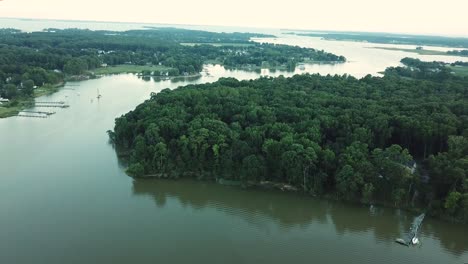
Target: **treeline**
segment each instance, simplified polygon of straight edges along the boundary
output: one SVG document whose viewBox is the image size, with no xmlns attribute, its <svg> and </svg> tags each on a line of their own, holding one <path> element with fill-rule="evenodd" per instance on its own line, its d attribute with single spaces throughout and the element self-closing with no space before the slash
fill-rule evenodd
<svg viewBox="0 0 468 264">
<path fill-rule="evenodd" d="M 322 50 L 318 50 L 307 48 L 303 48 L 296 46 L 265 44 L 258 44 L 254 46 L 249 46 L 242 49 L 229 49 L 223 57 L 223 65 L 231 67 L 241 67 L 244 65 L 249 65 L 262 66 L 262 63 L 267 63 L 269 67 L 284 66 L 289 70 L 294 70 L 297 64 L 301 62 L 344 62 L 346 61 L 345 57 L 325 52 Z"/>
<path fill-rule="evenodd" d="M 446 215 L 468 222 L 468 184 L 466 176 L 468 169 L 468 80 L 452 76 L 441 81 L 430 79 L 410 79 L 392 75 L 381 78 L 368 76 L 358 79 L 348 76 L 297 75 L 291 78 L 263 78 L 252 81 L 238 81 L 234 79 L 222 79 L 212 84 L 194 85 L 158 93 L 132 111 L 117 119 L 114 131 L 109 131 L 110 137 L 122 153 L 128 153 L 129 164 L 128 173 L 134 176 L 155 175 L 161 177 L 175 177 L 190 176 L 206 179 L 225 179 L 249 182 L 271 181 L 291 184 L 309 193 L 333 195 L 341 199 L 373 203 L 378 202 L 401 207 L 426 206 L 431 214 Z"/>
<path fill-rule="evenodd" d="M 456 61 L 456 62 L 449 64 L 452 66 L 461 66 L 468 67 L 468 62 Z"/>
<path fill-rule="evenodd" d="M 447 51 L 447 54 L 461 56 L 468 56 L 468 50 L 453 50 L 451 51 Z"/>
<path fill-rule="evenodd" d="M 399 67 L 390 67 L 385 70 L 385 76 L 398 76 L 411 78 L 418 79 L 428 79 L 436 81 L 442 81 L 453 78 L 452 68 L 451 70 L 447 65 L 454 66 L 468 66 L 468 63 L 458 61 L 451 64 L 437 61 L 429 62 L 422 61 L 418 59 L 410 58 L 404 58 L 400 61 L 405 67 L 397 66 Z"/>
<path fill-rule="evenodd" d="M 386 44 L 401 44 L 423 46 L 436 46 L 457 47 L 468 48 L 468 38 L 460 37 L 429 36 L 421 35 L 396 34 L 388 33 L 355 32 L 351 33 L 343 32 L 325 32 L 321 33 L 303 32 L 298 33 L 296 32 L 290 32 L 289 34 L 297 35 L 301 36 L 318 37 L 330 40 L 353 41 L 357 41 Z"/>
<path fill-rule="evenodd" d="M 217 33 L 169 28 L 134 30 L 122 32 L 108 31 L 96 31 L 76 29 L 50 29 L 40 32 L 25 33 L 14 29 L 0 29 L 0 95 L 7 98 L 13 98 L 18 95 L 30 96 L 33 91 L 28 86 L 40 86 L 46 83 L 53 84 L 59 83 L 68 75 L 83 75 L 98 67 L 124 64 L 133 65 L 159 65 L 169 69 L 166 73 L 172 76 L 194 74 L 202 71 L 203 65 L 206 61 L 216 61 L 231 67 L 238 67 L 246 64 L 261 65 L 265 62 L 274 65 L 289 65 L 289 68 L 294 68 L 296 63 L 308 60 L 333 61 L 345 61 L 344 57 L 312 49 L 306 49 L 283 45 L 261 44 L 250 42 L 250 37 L 265 37 L 269 35 L 242 33 Z M 221 42 L 227 46 L 207 45 L 206 43 L 216 44 Z M 197 44 L 193 46 L 180 45 L 187 42 Z M 28 88 L 24 89 L 25 83 Z"/>
</svg>

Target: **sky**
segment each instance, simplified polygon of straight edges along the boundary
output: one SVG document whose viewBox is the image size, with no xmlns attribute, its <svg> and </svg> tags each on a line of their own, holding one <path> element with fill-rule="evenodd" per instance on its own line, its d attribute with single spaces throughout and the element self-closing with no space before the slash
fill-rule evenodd
<svg viewBox="0 0 468 264">
<path fill-rule="evenodd" d="M 432 34 L 459 36 L 468 36 L 468 0 L 463 0 L 360 0 L 290 0 L 286 1 L 270 0 L 233 0 L 229 1 L 219 0 L 132 0 L 128 1 L 110 0 L 0 0 L 0 17 L 31 18 L 104 21 L 205 25 L 301 29 L 384 32 Z"/>
</svg>

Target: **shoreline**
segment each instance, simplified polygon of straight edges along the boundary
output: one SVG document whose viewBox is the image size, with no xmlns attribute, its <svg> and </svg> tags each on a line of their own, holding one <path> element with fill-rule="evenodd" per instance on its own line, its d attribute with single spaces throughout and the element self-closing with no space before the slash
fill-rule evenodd
<svg viewBox="0 0 468 264">
<path fill-rule="evenodd" d="M 345 204 L 364 206 L 378 206 L 389 209 L 402 210 L 408 213 L 412 213 L 416 214 L 425 213 L 430 217 L 444 222 L 451 223 L 463 224 L 463 222 L 450 217 L 445 217 L 442 215 L 435 215 L 426 212 L 428 210 L 420 207 L 407 207 L 409 206 L 395 207 L 388 203 L 375 201 L 367 203 L 357 200 L 346 200 L 338 199 L 335 195 L 335 193 L 328 193 L 320 195 L 304 191 L 297 187 L 289 184 L 280 182 L 264 181 L 255 182 L 253 181 L 243 182 L 241 181 L 212 178 L 203 178 L 197 177 L 192 173 L 175 177 L 172 177 L 167 174 L 151 174 L 140 176 L 131 176 L 126 173 L 127 176 L 137 180 L 139 179 L 146 180 L 163 181 L 194 180 L 201 183 L 204 182 L 209 182 L 221 185 L 228 186 L 251 191 L 266 190 L 277 192 L 293 193 L 297 195 L 300 195 L 315 199 L 338 202 Z"/>
<path fill-rule="evenodd" d="M 461 57 L 465 58 L 468 57 L 468 56 L 464 56 L 455 54 L 451 54 L 443 51 L 430 50 L 426 50 L 422 49 L 423 50 L 412 49 L 402 48 L 382 47 L 368 47 L 366 48 L 384 50 L 395 51 L 399 51 L 403 52 L 414 53 L 419 55 L 434 56 L 442 56 Z"/>
<path fill-rule="evenodd" d="M 419 46 L 438 47 L 447 48 L 464 49 L 468 47 L 456 46 L 443 45 L 427 44 L 421 44 L 421 45 L 410 43 L 406 43 L 398 42 L 394 43 L 388 42 L 373 42 L 364 40 L 350 39 L 342 39 L 328 38 L 324 36 L 318 36 L 302 35 L 292 34 L 298 36 L 309 37 L 318 38 L 325 41 L 333 41 L 354 42 L 360 43 L 377 44 L 398 45 L 406 45 Z"/>
<path fill-rule="evenodd" d="M 7 107 L 0 106 L 0 119 L 16 116 L 22 111 L 29 108 L 34 107 L 34 102 L 36 98 L 47 95 L 53 94 L 59 91 L 61 87 L 65 87 L 66 81 L 61 82 L 53 85 L 46 85 L 47 87 L 42 86 L 37 88 L 34 92 L 34 96 L 27 98 L 20 98 L 13 100 L 9 102 Z M 9 106 L 14 103 L 16 105 Z"/>
</svg>

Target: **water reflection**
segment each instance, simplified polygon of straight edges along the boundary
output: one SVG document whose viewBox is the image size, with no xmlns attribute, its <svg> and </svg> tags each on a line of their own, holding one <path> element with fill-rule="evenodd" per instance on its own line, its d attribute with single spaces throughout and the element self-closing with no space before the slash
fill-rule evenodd
<svg viewBox="0 0 468 264">
<path fill-rule="evenodd" d="M 450 252 L 459 256 L 460 256 L 468 251 L 468 228 L 466 225 L 458 224 L 451 223 L 451 224 L 444 223 L 431 219 L 427 219 L 422 226 L 425 237 L 430 237 L 436 240 L 440 241 L 441 246 Z M 465 259 L 465 263 L 468 263 L 468 258 Z"/>
<path fill-rule="evenodd" d="M 357 235 L 370 233 L 376 243 L 382 243 L 393 246 L 395 238 L 399 237 L 409 229 L 414 216 L 415 215 L 392 209 L 352 205 L 314 199 L 310 197 L 273 191 L 254 191 L 218 185 L 213 183 L 199 182 L 188 180 L 175 181 L 140 179 L 135 179 L 133 183 L 132 190 L 135 195 L 151 196 L 158 208 L 164 209 L 167 204 L 168 200 L 174 199 L 185 207 L 192 208 L 199 211 L 205 209 L 213 209 L 233 216 L 240 217 L 245 221 L 262 229 L 266 229 L 273 222 L 283 229 L 287 230 L 299 227 L 307 231 L 309 227 L 316 227 L 333 226 L 335 232 L 329 236 L 342 236 L 348 234 Z M 468 233 L 468 228 L 460 226 L 455 226 L 427 218 L 423 226 L 421 237 L 424 243 L 435 244 L 439 241 L 445 250 L 457 255 L 461 255 L 468 251 L 468 244 L 464 235 Z"/>
<path fill-rule="evenodd" d="M 268 219 L 276 221 L 279 225 L 285 228 L 299 226 L 305 226 L 315 221 L 322 223 L 326 223 L 328 206 L 326 202 L 313 200 L 311 205 L 310 199 L 304 199 L 293 195 L 273 192 L 265 192 L 261 191 L 257 192 L 203 182 L 181 181 L 158 181 L 142 179 L 138 179 L 133 182 L 133 193 L 137 195 L 148 195 L 152 196 L 157 206 L 161 208 L 166 205 L 166 201 L 170 198 L 176 198 L 184 207 L 188 206 L 198 210 L 206 208 L 214 208 L 230 214 L 240 215 L 248 221 L 255 219 Z M 289 206 L 293 203 L 299 206 Z"/>
</svg>

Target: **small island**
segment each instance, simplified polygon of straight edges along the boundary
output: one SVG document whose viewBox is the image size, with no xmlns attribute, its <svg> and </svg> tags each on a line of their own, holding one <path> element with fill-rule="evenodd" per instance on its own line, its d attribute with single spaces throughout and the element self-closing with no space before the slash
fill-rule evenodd
<svg viewBox="0 0 468 264">
<path fill-rule="evenodd" d="M 0 105 L 0 118 L 16 115 L 20 110 L 33 105 L 34 97 L 54 92 L 68 80 L 84 80 L 107 74 L 132 73 L 147 77 L 173 78 L 178 77 L 186 78 L 199 76 L 205 63 L 217 63 L 229 68 L 248 70 L 256 70 L 260 68 L 280 69 L 293 71 L 298 63 L 341 63 L 347 61 L 344 57 L 318 50 L 282 45 L 262 44 L 249 41 L 255 37 L 275 37 L 270 35 L 243 33 L 219 33 L 171 28 L 152 28 L 144 30 L 133 30 L 121 32 L 113 31 L 98 31 L 75 29 L 49 29 L 39 32 L 28 33 L 13 29 L 0 29 L 0 96 L 7 100 Z"/>
<path fill-rule="evenodd" d="M 468 78 L 454 75 L 446 65 L 435 62 L 424 62 L 406 57 L 402 62 L 406 66 L 386 69 L 384 77 L 367 76 L 361 79 L 345 76 L 298 75 L 291 78 L 262 78 L 251 81 L 240 81 L 229 78 L 211 84 L 191 85 L 173 90 L 166 89 L 150 98 L 132 111 L 116 119 L 115 129 L 109 132 L 110 139 L 116 146 L 120 155 L 129 162 L 128 174 L 135 177 L 170 178 L 191 177 L 246 186 L 272 187 L 284 190 L 299 190 L 309 194 L 364 203 L 378 204 L 415 210 L 423 207 L 430 215 L 468 222 L 468 202 L 466 164 L 468 157 L 468 124 L 466 120 Z"/>
</svg>

